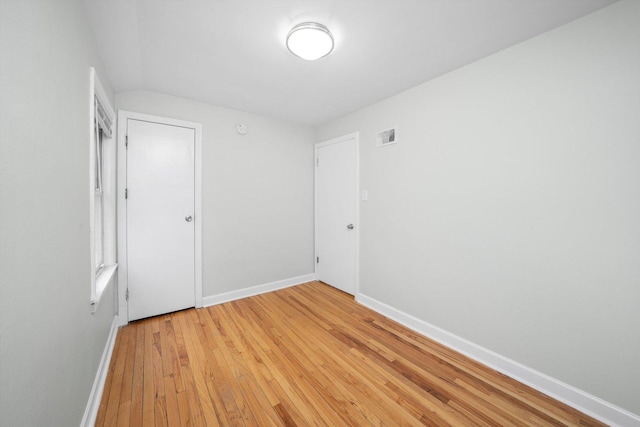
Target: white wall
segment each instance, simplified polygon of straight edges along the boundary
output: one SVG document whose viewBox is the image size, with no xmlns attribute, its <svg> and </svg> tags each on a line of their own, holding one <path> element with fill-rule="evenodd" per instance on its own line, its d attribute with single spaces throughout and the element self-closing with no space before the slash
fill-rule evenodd
<svg viewBox="0 0 640 427">
<path fill-rule="evenodd" d="M 203 125 L 202 159 L 203 181 L 203 295 L 206 297 L 313 273 L 313 153 L 314 133 L 312 128 L 291 123 L 151 92 L 135 91 L 116 94 L 116 107 L 120 109 L 197 122 Z M 236 123 L 246 123 L 249 132 L 243 136 L 235 131 Z"/>
<path fill-rule="evenodd" d="M 0 340 L 0 426 L 72 426 L 80 424 L 115 312 L 113 286 L 106 291 L 97 312 L 90 315 L 89 174 L 89 68 L 94 65 L 108 91 L 108 80 L 102 71 L 80 1 L 0 0 Z"/>
<path fill-rule="evenodd" d="M 640 2 L 624 1 L 319 128 L 317 142 L 359 130 L 361 145 L 361 188 L 369 191 L 369 201 L 361 202 L 361 293 L 640 415 L 640 141 Z M 374 132 L 398 124 L 399 144 L 374 149 Z"/>
</svg>

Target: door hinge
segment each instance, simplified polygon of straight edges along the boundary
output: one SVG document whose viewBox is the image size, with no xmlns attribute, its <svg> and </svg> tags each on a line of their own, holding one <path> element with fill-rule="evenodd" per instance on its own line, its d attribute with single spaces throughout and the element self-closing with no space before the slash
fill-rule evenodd
<svg viewBox="0 0 640 427">
<path fill-rule="evenodd" d="M 316 161 L 316 166 L 319 167 L 319 158 L 317 158 Z"/>
<path fill-rule="evenodd" d="M 128 199 L 128 189 L 125 189 L 125 199 Z"/>
<path fill-rule="evenodd" d="M 128 149 L 128 135 L 126 135 L 125 138 L 125 148 Z"/>
<path fill-rule="evenodd" d="M 127 301 L 129 301 L 129 289 L 126 290 L 125 299 Z"/>
<path fill-rule="evenodd" d="M 319 263 L 319 257 L 317 257 L 316 262 Z"/>
</svg>

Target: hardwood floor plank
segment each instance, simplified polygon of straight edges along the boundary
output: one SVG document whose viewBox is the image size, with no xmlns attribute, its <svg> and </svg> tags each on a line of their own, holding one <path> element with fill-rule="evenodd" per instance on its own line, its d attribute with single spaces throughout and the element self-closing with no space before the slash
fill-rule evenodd
<svg viewBox="0 0 640 427">
<path fill-rule="evenodd" d="M 512 415 L 507 413 L 500 409 L 500 405 L 504 403 L 504 400 L 511 400 L 509 396 L 504 394 L 500 391 L 495 389 L 493 385 L 482 381 L 465 371 L 445 361 L 438 362 L 437 358 L 431 357 L 431 363 L 424 363 L 429 360 L 418 360 L 422 367 L 418 367 L 413 364 L 410 357 L 406 357 L 408 361 L 415 369 L 421 371 L 427 376 L 435 375 L 446 380 L 442 384 L 448 394 L 473 400 L 471 396 L 481 400 L 480 404 L 484 411 L 488 411 L 492 407 L 495 418 L 500 419 L 504 417 L 511 420 L 508 424 L 518 425 L 518 421 Z M 528 405 L 526 409 L 527 418 L 537 414 L 537 418 L 547 418 L 547 424 L 553 424 L 553 419 L 533 406 Z M 454 385 L 466 380 L 468 380 L 470 385 L 463 390 L 457 387 L 452 387 L 449 383 L 453 382 Z M 406 345 L 400 348 L 405 356 L 412 350 L 407 350 Z M 519 409 L 511 406 L 509 410 Z M 432 369 L 435 365 L 436 369 Z M 472 392 L 476 389 L 476 393 Z M 492 396 L 491 400 L 488 396 Z"/>
<path fill-rule="evenodd" d="M 435 355 L 444 362 L 452 366 L 457 372 L 461 373 L 462 378 L 488 393 L 499 395 L 501 399 L 510 400 L 514 405 L 525 406 L 524 410 L 527 414 L 527 418 L 531 418 L 533 412 L 541 412 L 545 414 L 559 414 L 560 418 L 567 418 L 578 424 L 575 412 L 566 411 L 567 406 L 555 406 L 555 401 L 524 385 L 516 382 L 498 372 L 465 357 L 456 352 L 415 333 L 387 319 L 384 318 L 373 323 L 384 324 L 387 329 L 398 331 L 410 341 L 428 353 Z"/>
<path fill-rule="evenodd" d="M 140 322 L 139 327 L 143 328 L 145 337 L 144 344 L 143 380 L 142 410 L 143 409 L 141 425 L 145 427 L 155 427 L 155 403 L 154 386 L 155 376 L 153 362 L 153 340 L 152 319 L 147 319 Z"/>
<path fill-rule="evenodd" d="M 159 323 L 160 333 L 160 349 L 162 368 L 164 393 L 166 408 L 166 418 L 168 426 L 176 426 L 180 425 L 180 415 L 178 405 L 177 393 L 175 389 L 174 372 L 174 368 L 177 364 L 171 351 L 169 343 L 170 335 L 169 330 L 171 329 L 170 322 L 170 316 L 163 316 Z"/>
<path fill-rule="evenodd" d="M 234 393 L 236 405 L 242 415 L 246 425 L 278 425 L 276 413 L 272 411 L 261 411 L 260 408 L 267 408 L 279 402 L 275 394 L 271 392 L 265 381 L 261 380 L 260 372 L 265 372 L 257 366 L 255 357 L 244 357 L 251 355 L 249 335 L 233 314 L 225 312 L 224 307 L 220 307 L 216 312 L 210 311 L 202 317 L 206 319 L 210 334 L 222 345 L 226 346 L 228 350 L 222 352 L 226 368 L 236 368 L 233 372 L 233 379 L 239 386 L 239 393 Z M 231 305 L 225 308 L 231 309 Z M 227 376 L 231 375 L 230 371 Z"/>
<path fill-rule="evenodd" d="M 358 395 L 360 399 L 376 409 L 382 407 L 383 410 L 382 414 L 377 414 L 384 419 L 387 415 L 384 411 L 386 407 L 384 402 L 379 400 L 374 400 L 372 403 L 372 397 L 365 394 Z M 335 363 L 334 368 L 349 359 L 345 350 L 338 347 L 335 347 L 327 352 L 327 354 L 342 353 L 343 355 L 340 359 L 334 360 Z M 358 361 L 356 363 L 350 366 L 340 374 L 339 373 L 338 377 L 346 378 L 359 370 Z M 366 372 L 362 372 L 360 377 L 354 381 L 355 384 L 366 383 L 374 376 L 375 372 L 371 371 Z M 395 410 L 394 418 L 411 420 L 410 416 L 402 411 Z M 351 339 L 345 339 L 346 343 L 340 340 L 336 340 L 336 342 L 340 342 L 345 345 L 347 349 L 351 349 Z M 378 384 L 383 384 L 390 378 L 384 378 L 379 380 Z M 336 317 L 334 321 L 339 323 L 343 320 Z M 330 324 L 325 319 L 321 319 L 325 325 Z M 305 319 L 297 319 L 293 324 L 300 322 Z M 358 390 L 357 386 L 352 386 L 351 389 Z M 385 420 L 387 421 L 387 423 L 395 421 L 393 420 Z M 333 323 L 334 328 L 337 323 Z M 337 383 L 333 383 L 334 387 Z M 375 384 L 372 388 L 376 388 Z M 417 420 L 413 420 L 414 424 Z M 390 402 L 393 404 L 396 402 Z"/>
<path fill-rule="evenodd" d="M 128 424 L 133 427 L 142 425 L 143 403 L 144 371 L 144 365 L 145 335 L 144 328 L 137 324 L 131 324 L 127 327 L 135 331 L 136 338 L 131 391 L 131 399 L 129 419 Z"/>
<path fill-rule="evenodd" d="M 103 426 L 107 411 L 109 398 L 111 391 L 111 387 L 114 380 L 114 373 L 117 357 L 120 353 L 119 348 L 125 334 L 117 333 L 116 339 L 109 367 L 101 401 L 95 424 L 96 427 Z"/>
<path fill-rule="evenodd" d="M 155 399 L 154 408 L 155 427 L 168 427 L 167 410 L 167 405 L 165 392 L 164 367 L 161 338 L 160 325 L 164 322 L 161 316 L 151 319 L 152 336 L 153 341 L 152 350 L 152 362 L 154 379 L 153 382 L 153 392 Z"/>
<path fill-rule="evenodd" d="M 278 333 L 278 326 L 263 306 L 250 303 L 246 308 L 245 313 L 252 317 L 255 323 L 263 325 L 260 335 L 268 339 L 270 343 L 268 352 L 261 354 L 263 360 L 268 367 L 273 378 L 277 382 L 284 394 L 279 396 L 280 403 L 287 400 L 293 403 L 295 411 L 285 407 L 288 411 L 289 416 L 294 418 L 300 415 L 305 424 L 312 420 L 318 421 L 323 420 L 324 425 L 329 425 L 326 419 L 326 414 L 319 413 L 314 403 L 316 397 L 312 391 L 307 388 L 303 380 L 303 374 L 295 369 L 292 365 L 293 360 L 289 360 L 284 353 L 287 349 Z M 254 334 L 254 338 L 260 337 Z"/>
<path fill-rule="evenodd" d="M 132 400 L 132 392 L 136 347 L 137 331 L 133 328 L 129 333 L 129 338 L 123 374 L 121 390 L 119 401 L 119 407 L 116 425 L 120 427 L 128 427 L 129 425 Z"/>
<path fill-rule="evenodd" d="M 284 333 L 290 332 L 289 337 L 293 342 L 297 342 L 305 358 L 312 362 L 312 366 L 321 366 L 326 369 L 315 369 L 306 376 L 311 385 L 327 404 L 336 411 L 340 418 L 332 420 L 332 425 L 341 425 L 345 423 L 349 425 L 359 425 L 367 420 L 378 423 L 379 419 L 369 411 L 362 411 L 366 407 L 356 395 L 340 385 L 339 380 L 347 375 L 346 370 L 341 373 L 334 369 L 330 370 L 325 368 L 329 366 L 337 366 L 340 360 L 331 356 L 336 349 L 327 349 L 317 341 L 304 339 L 307 326 L 304 318 L 296 318 L 296 321 L 289 321 L 286 328 L 282 328 Z M 276 304 L 267 304 L 274 309 Z M 291 356 L 287 356 L 288 361 Z"/>
<path fill-rule="evenodd" d="M 96 425 L 151 426 L 382 426 L 391 425 L 462 426 L 604 426 L 600 422 L 509 378 L 356 303 L 351 296 L 319 282 L 310 283 L 198 310 L 192 309 L 134 322 L 119 330 Z"/>
<path fill-rule="evenodd" d="M 207 384 L 209 388 L 209 395 L 221 424 L 245 425 L 243 414 L 237 402 L 242 399 L 238 396 L 239 391 L 232 387 L 239 375 L 233 371 L 233 365 L 229 366 L 227 358 L 229 350 L 218 325 L 214 325 L 211 329 L 209 325 L 210 319 L 205 312 L 196 313 L 197 325 L 195 332 L 203 349 L 207 361 L 216 361 L 207 365 Z"/>
<path fill-rule="evenodd" d="M 328 332 L 341 337 L 337 341 L 342 343 L 351 349 L 352 354 L 360 354 L 357 350 L 354 353 L 353 349 L 356 347 L 363 347 L 363 344 L 358 341 L 358 339 L 350 335 L 352 333 L 358 335 L 356 329 L 351 329 L 346 332 L 341 332 L 335 329 L 333 329 Z M 316 314 L 316 316 L 325 316 L 327 321 L 331 323 L 334 328 L 339 328 L 344 329 L 346 325 L 339 316 L 332 316 L 329 312 L 332 310 L 328 310 L 323 314 Z M 381 351 L 380 346 L 376 347 L 374 345 L 373 353 L 376 357 L 381 357 L 381 360 L 385 362 L 384 365 L 393 360 L 393 358 L 384 355 L 384 351 Z M 377 371 L 379 373 L 385 370 L 379 370 L 380 366 L 376 364 L 372 364 L 374 369 L 362 374 L 364 377 L 371 376 Z M 392 376 L 387 375 L 378 380 L 378 384 L 382 385 L 392 380 Z M 368 359 L 362 356 L 359 361 L 366 363 Z M 351 367 L 356 370 L 360 368 L 356 364 Z M 396 374 L 396 378 L 400 378 L 400 375 Z M 323 317 L 324 324 L 327 323 Z M 362 340 L 366 340 L 365 336 Z M 420 417 L 420 418 L 424 417 L 424 414 Z M 462 421 L 470 421 L 466 419 Z M 378 351 L 382 354 L 377 354 Z M 338 301 L 331 301 L 335 303 Z"/>
<path fill-rule="evenodd" d="M 181 366 L 183 379 L 185 382 L 185 390 L 187 399 L 189 406 L 189 422 L 196 426 L 211 424 L 212 425 L 218 425 L 217 420 L 209 403 L 209 393 L 205 382 L 204 373 L 202 365 L 208 362 L 199 356 L 201 351 L 191 324 L 191 315 L 190 311 L 183 311 L 178 314 L 184 343 L 187 366 Z"/>
<path fill-rule="evenodd" d="M 115 360 L 115 367 L 113 373 L 113 380 L 110 391 L 109 402 L 104 420 L 104 425 L 109 426 L 116 425 L 117 421 L 118 413 L 123 386 L 123 379 L 129 342 L 130 330 L 122 331 L 122 335 L 116 359 Z"/>
</svg>

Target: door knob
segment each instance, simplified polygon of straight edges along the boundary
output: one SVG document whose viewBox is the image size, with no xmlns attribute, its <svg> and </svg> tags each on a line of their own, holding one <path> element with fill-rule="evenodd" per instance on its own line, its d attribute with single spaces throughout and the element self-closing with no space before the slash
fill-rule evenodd
<svg viewBox="0 0 640 427">
<path fill-rule="evenodd" d="M 187 222 L 191 222 L 192 221 L 192 217 L 193 216 L 189 215 L 185 217 L 185 221 Z"/>
<path fill-rule="evenodd" d="M 347 227 L 347 229 L 352 230 L 354 229 L 354 225 L 352 224 L 348 224 Z"/>
</svg>

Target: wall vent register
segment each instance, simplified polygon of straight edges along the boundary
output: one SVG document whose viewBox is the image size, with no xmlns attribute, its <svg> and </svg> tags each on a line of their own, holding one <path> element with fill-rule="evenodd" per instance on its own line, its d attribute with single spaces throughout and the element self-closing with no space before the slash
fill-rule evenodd
<svg viewBox="0 0 640 427">
<path fill-rule="evenodd" d="M 388 129 L 377 132 L 375 141 L 376 147 L 381 147 L 397 143 L 397 127 Z"/>
</svg>

